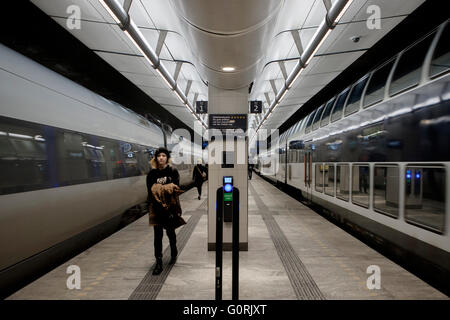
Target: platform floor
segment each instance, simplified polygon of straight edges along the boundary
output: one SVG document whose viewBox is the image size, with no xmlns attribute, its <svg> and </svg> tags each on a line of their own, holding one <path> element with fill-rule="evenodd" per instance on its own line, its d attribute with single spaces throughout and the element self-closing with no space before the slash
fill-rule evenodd
<svg viewBox="0 0 450 320">
<path fill-rule="evenodd" d="M 240 254 L 240 299 L 264 300 L 317 299 L 449 299 L 441 293 L 319 215 L 254 174 L 249 183 L 249 250 Z M 192 189 L 181 196 L 183 215 L 188 224 L 177 230 L 179 255 L 176 265 L 168 265 L 170 254 L 167 238 L 164 234 L 164 272 L 158 276 L 151 276 L 151 270 L 154 264 L 153 249 L 153 228 L 148 227 L 148 216 L 143 217 L 12 295 L 7 299 L 166 299 L 213 300 L 215 296 L 214 282 L 215 252 L 207 252 L 207 200 L 205 183 L 201 200 L 197 199 L 197 189 Z M 231 299 L 231 252 L 224 252 L 223 299 Z M 81 275 L 81 289 L 68 290 L 66 283 L 68 278 L 67 268 L 72 265 L 79 266 Z M 366 269 L 372 265 L 379 266 L 381 273 L 381 288 L 369 290 L 366 283 L 369 276 Z"/>
</svg>

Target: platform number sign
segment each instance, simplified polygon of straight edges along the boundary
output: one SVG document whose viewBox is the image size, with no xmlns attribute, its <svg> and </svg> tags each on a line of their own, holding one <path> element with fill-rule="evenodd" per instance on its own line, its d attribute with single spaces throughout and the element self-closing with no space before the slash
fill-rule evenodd
<svg viewBox="0 0 450 320">
<path fill-rule="evenodd" d="M 196 113 L 199 114 L 206 114 L 208 111 L 208 102 L 206 101 L 196 101 Z"/>
<path fill-rule="evenodd" d="M 262 101 L 250 101 L 250 113 L 262 113 Z"/>
</svg>

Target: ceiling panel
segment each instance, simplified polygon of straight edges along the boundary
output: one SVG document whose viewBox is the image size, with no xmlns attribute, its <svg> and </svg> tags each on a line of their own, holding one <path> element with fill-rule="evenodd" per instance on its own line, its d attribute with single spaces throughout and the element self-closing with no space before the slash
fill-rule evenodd
<svg viewBox="0 0 450 320">
<path fill-rule="evenodd" d="M 97 6 L 93 6 L 89 1 L 83 0 L 57 0 L 59 1 L 51 0 L 31 0 L 32 4 L 33 3 L 48 15 L 54 17 L 67 17 L 72 14 L 67 13 L 69 7 L 73 5 L 78 6 L 81 10 L 81 19 L 86 20 L 100 21 L 104 21 L 105 16 L 104 18 L 99 10 Z M 110 17 L 106 21 L 111 23 L 115 21 Z M 95 4 L 101 7 L 101 5 L 97 0 Z"/>
<path fill-rule="evenodd" d="M 111 65 L 117 70 L 121 72 L 126 72 L 140 74 L 145 74 L 151 76 L 156 76 L 149 63 L 142 57 L 131 56 L 125 55 L 108 53 L 104 52 L 96 52 L 99 56 Z"/>
<path fill-rule="evenodd" d="M 289 118 L 302 104 L 306 102 L 365 52 L 364 50 L 371 47 L 419 5 L 424 0 L 354 0 L 340 22 L 331 33 L 307 67 L 267 122 L 271 125 L 279 125 Z M 67 6 L 77 4 L 82 10 L 82 29 L 67 30 L 91 49 L 96 50 L 97 54 L 169 111 L 191 126 L 193 118 L 185 107 L 173 107 L 182 104 L 146 60 L 142 57 L 140 52 L 115 23 L 98 0 L 33 0 L 34 3 L 66 29 Z M 261 99 L 264 103 L 264 109 L 268 109 L 265 92 L 273 102 L 275 95 L 269 80 L 274 80 L 278 91 L 282 88 L 285 82 L 278 63 L 269 63 L 275 60 L 297 58 L 299 54 L 290 31 L 298 29 L 303 48 L 306 48 L 317 28 L 324 19 L 326 12 L 323 0 L 285 0 L 273 27 L 275 31 L 273 38 L 268 40 L 268 45 L 254 82 L 250 99 Z M 200 53 L 191 51 L 191 44 L 186 42 L 183 26 L 171 2 L 166 0 L 133 0 L 130 12 L 131 17 L 155 51 L 161 30 L 169 30 L 160 54 L 161 61 L 173 77 L 176 66 L 175 60 L 187 61 L 182 66 L 178 81 L 179 86 L 184 92 L 188 80 L 193 80 L 187 99 L 192 102 L 197 93 L 199 100 L 208 100 L 208 89 L 202 80 L 197 67 L 193 62 Z M 377 5 L 382 13 L 381 29 L 372 30 L 367 28 L 366 21 L 370 14 L 367 10 L 369 5 Z M 285 67 L 288 74 L 294 69 L 297 60 L 285 61 Z M 359 35 L 360 41 L 355 43 L 349 38 Z"/>
</svg>

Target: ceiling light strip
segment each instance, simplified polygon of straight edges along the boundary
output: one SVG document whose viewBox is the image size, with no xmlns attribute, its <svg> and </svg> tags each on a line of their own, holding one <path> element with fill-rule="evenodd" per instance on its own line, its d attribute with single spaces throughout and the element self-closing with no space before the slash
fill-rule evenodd
<svg viewBox="0 0 450 320">
<path fill-rule="evenodd" d="M 279 92 L 270 106 L 268 111 L 258 126 L 252 139 L 256 136 L 257 132 L 267 119 L 272 113 L 274 108 L 281 102 L 287 92 L 303 71 L 314 55 L 329 35 L 332 29 L 328 26 L 327 21 L 334 21 L 334 25 L 340 20 L 353 1 L 354 0 L 337 0 L 333 5 L 320 25 L 306 48 L 300 58 L 293 70 L 287 79 L 284 88 Z M 308 63 L 303 63 L 304 60 Z"/>
<path fill-rule="evenodd" d="M 186 96 L 177 85 L 176 82 L 167 70 L 158 57 L 136 25 L 128 15 L 128 14 L 117 0 L 98 0 L 111 16 L 120 26 L 127 36 L 141 53 L 144 57 L 156 70 L 171 90 L 175 91 L 175 95 L 202 124 L 206 130 L 207 126 L 204 121 L 202 121 L 200 117 L 193 112 L 194 109 L 188 101 Z"/>
</svg>

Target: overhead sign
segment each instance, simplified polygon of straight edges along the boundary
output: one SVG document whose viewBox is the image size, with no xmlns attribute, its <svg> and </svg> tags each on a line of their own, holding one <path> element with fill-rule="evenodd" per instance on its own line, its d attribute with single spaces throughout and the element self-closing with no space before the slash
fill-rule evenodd
<svg viewBox="0 0 450 320">
<path fill-rule="evenodd" d="M 196 101 L 196 113 L 199 114 L 205 114 L 209 111 L 207 111 L 208 107 L 208 102 L 206 101 Z"/>
<path fill-rule="evenodd" d="M 229 129 L 242 129 L 245 133 L 247 129 L 247 114 L 209 114 L 209 129 L 220 129 L 224 130 Z"/>
<path fill-rule="evenodd" d="M 250 113 L 262 113 L 262 101 L 250 101 Z"/>
</svg>

